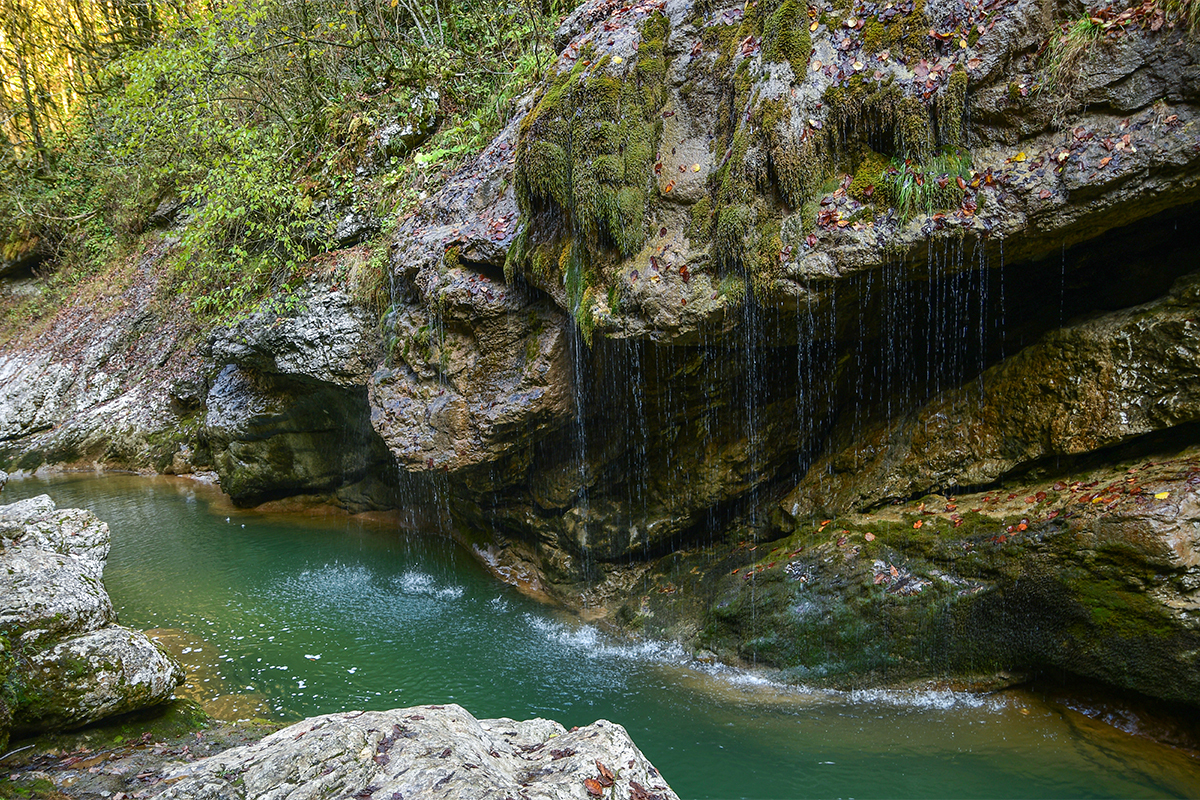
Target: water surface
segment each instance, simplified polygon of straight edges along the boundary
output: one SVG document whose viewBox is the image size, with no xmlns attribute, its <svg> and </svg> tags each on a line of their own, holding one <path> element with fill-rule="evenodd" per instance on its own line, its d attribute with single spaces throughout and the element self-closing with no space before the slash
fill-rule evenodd
<svg viewBox="0 0 1200 800">
<path fill-rule="evenodd" d="M 459 703 L 478 717 L 550 717 L 569 727 L 605 718 L 621 723 L 682 798 L 895 798 L 899 797 L 1026 798 L 1200 796 L 1200 762 L 1187 753 L 1109 728 L 1061 705 L 1022 691 L 993 695 L 900 692 L 822 693 L 784 688 L 744 673 L 696 666 L 678 647 L 662 643 L 616 641 L 497 582 L 467 553 L 447 540 L 406 532 L 393 526 L 342 516 L 267 514 L 232 509 L 214 488 L 179 479 L 112 476 L 14 480 L 2 495 L 6 502 L 46 491 L 60 507 L 89 507 L 111 526 L 113 545 L 104 579 L 123 624 L 152 630 L 190 669 L 188 692 L 224 717 L 267 716 L 285 720 L 349 709 L 383 709 L 428 703 Z"/>
</svg>

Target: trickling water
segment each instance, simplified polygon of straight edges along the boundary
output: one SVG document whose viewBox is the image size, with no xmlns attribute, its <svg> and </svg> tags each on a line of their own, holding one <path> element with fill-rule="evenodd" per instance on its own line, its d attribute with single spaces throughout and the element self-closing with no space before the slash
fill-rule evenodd
<svg viewBox="0 0 1200 800">
<path fill-rule="evenodd" d="M 124 624 L 158 630 L 200 680 L 193 690 L 202 698 L 227 697 L 223 708 L 262 705 L 281 720 L 354 708 L 380 709 L 427 703 L 458 702 L 478 716 L 551 717 L 570 727 L 603 718 L 619 722 L 683 798 L 922 797 L 1123 797 L 1200 796 L 1200 770 L 1194 757 L 1096 723 L 1056 702 L 1017 692 L 986 696 L 947 692 L 810 692 L 782 687 L 756 675 L 693 664 L 679 647 L 656 642 L 613 640 L 497 584 L 463 551 L 444 540 L 421 537 L 355 519 L 241 512 L 223 505 L 217 490 L 180 480 L 116 477 L 13 481 L 2 495 L 7 502 L 46 491 L 62 506 L 89 506 L 110 524 L 114 538 L 105 581 Z"/>
</svg>

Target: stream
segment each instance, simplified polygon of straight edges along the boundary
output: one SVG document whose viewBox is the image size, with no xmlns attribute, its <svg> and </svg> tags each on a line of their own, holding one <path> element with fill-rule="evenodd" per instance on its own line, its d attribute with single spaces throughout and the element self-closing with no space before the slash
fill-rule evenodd
<svg viewBox="0 0 1200 800">
<path fill-rule="evenodd" d="M 933 691 L 826 692 L 781 686 L 752 673 L 695 663 L 678 645 L 618 640 L 497 582 L 470 554 L 448 540 L 398 530 L 391 524 L 334 514 L 268 513 L 233 509 L 217 488 L 184 479 L 123 476 L 14 479 L 0 497 L 4 503 L 47 492 L 60 507 L 88 507 L 111 526 L 113 544 L 104 580 L 123 624 L 149 630 L 181 659 L 191 676 L 181 691 L 221 718 L 265 717 L 287 721 L 348 709 L 384 709 L 431 703 L 458 703 L 478 717 L 550 717 L 569 727 L 604 718 L 620 723 L 682 798 L 935 797 L 982 798 L 1200 796 L 1200 758 L 1085 716 L 1060 700 L 1019 689 L 988 695 Z"/>
</svg>

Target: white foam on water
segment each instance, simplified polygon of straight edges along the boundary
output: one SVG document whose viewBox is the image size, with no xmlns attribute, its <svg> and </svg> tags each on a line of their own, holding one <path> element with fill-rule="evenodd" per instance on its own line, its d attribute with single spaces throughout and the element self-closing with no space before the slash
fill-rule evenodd
<svg viewBox="0 0 1200 800">
<path fill-rule="evenodd" d="M 407 594 L 416 594 L 432 596 L 441 599 L 460 599 L 465 591 L 461 586 L 445 586 L 439 585 L 435 578 L 427 573 L 414 570 L 409 570 L 392 581 L 400 590 Z"/>
<path fill-rule="evenodd" d="M 575 625 L 526 613 L 523 617 L 531 629 L 549 643 L 591 659 L 634 662 L 681 667 L 751 694 L 761 692 L 777 700 L 783 695 L 793 696 L 798 702 L 837 705 L 870 705 L 929 710 L 972 709 L 999 710 L 1007 704 L 1004 699 L 996 696 L 942 689 L 869 689 L 845 691 L 792 683 L 782 680 L 771 671 L 742 668 L 716 662 L 702 662 L 692 657 L 679 643 L 650 639 L 630 641 L 615 640 L 593 626 L 583 624 Z"/>
<path fill-rule="evenodd" d="M 996 696 L 942 689 L 863 689 L 846 692 L 837 692 L 833 694 L 842 696 L 849 702 L 855 704 L 884 705 L 895 707 L 935 710 L 948 710 L 954 708 L 964 708 L 998 710 L 1006 705 L 1006 701 Z"/>
<path fill-rule="evenodd" d="M 589 658 L 680 664 L 688 661 L 689 657 L 679 643 L 647 639 L 625 642 L 614 641 L 591 625 L 571 625 L 527 613 L 522 616 L 531 628 L 549 642 L 577 652 Z"/>
</svg>

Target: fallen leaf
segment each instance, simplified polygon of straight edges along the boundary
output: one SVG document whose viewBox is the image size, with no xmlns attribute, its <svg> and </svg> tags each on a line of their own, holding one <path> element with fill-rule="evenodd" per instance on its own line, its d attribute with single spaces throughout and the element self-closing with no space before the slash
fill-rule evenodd
<svg viewBox="0 0 1200 800">
<path fill-rule="evenodd" d="M 603 796 L 603 787 L 595 778 L 588 778 L 584 780 L 584 785 L 589 795 L 597 797 Z"/>
<path fill-rule="evenodd" d="M 699 172 L 701 168 L 700 164 L 698 163 L 694 163 L 692 167 L 692 171 L 695 172 Z"/>
<path fill-rule="evenodd" d="M 914 523 L 912 527 L 915 529 L 919 529 L 924 525 L 923 520 L 919 520 Z"/>
<path fill-rule="evenodd" d="M 1169 496 L 1170 492 L 1168 491 L 1163 491 L 1157 493 L 1154 495 L 1155 499 L 1165 499 Z"/>
<path fill-rule="evenodd" d="M 810 24 L 810 31 L 814 32 L 818 29 L 820 22 L 815 20 Z"/>
<path fill-rule="evenodd" d="M 614 56 L 612 59 L 612 63 L 616 64 L 620 64 L 623 63 L 623 58 L 620 56 Z"/>
<path fill-rule="evenodd" d="M 613 773 L 601 762 L 596 758 L 595 764 L 600 775 L 599 781 L 603 787 L 607 787 L 612 786 L 615 780 Z"/>
<path fill-rule="evenodd" d="M 875 540 L 876 536 L 872 533 L 868 531 L 864 535 L 864 539 L 869 542 Z"/>
<path fill-rule="evenodd" d="M 672 191 L 675 185 L 675 181 L 669 181 L 664 188 L 664 193 L 668 193 Z"/>
</svg>

